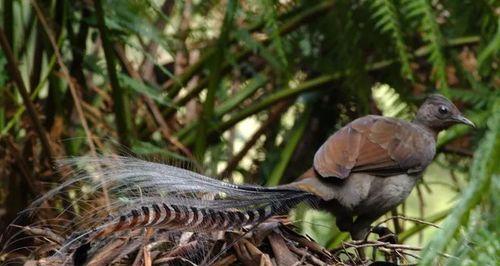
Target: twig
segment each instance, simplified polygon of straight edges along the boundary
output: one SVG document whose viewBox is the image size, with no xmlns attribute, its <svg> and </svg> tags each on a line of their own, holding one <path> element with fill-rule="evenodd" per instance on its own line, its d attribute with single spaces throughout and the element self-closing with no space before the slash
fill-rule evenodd
<svg viewBox="0 0 500 266">
<path fill-rule="evenodd" d="M 403 216 L 392 216 L 388 218 L 387 218 L 376 224 L 376 226 L 374 226 L 374 228 L 390 220 L 398 218 L 396 219 L 399 219 L 406 220 L 431 226 L 437 228 L 441 229 L 440 228 L 438 225 L 428 222 L 424 221 L 420 219 L 407 217 Z"/>
<path fill-rule="evenodd" d="M 95 156 L 96 152 L 95 147 L 92 139 L 92 135 L 85 118 L 83 112 L 80 100 L 78 96 L 76 87 L 73 80 L 70 75 L 69 71 L 64 62 L 61 54 L 58 47 L 53 34 L 45 18 L 45 17 L 37 3 L 36 0 L 31 0 L 31 2 L 38 18 L 47 35 L 56 56 L 58 64 L 61 69 L 63 76 L 66 80 L 72 96 L 74 101 L 77 112 L 80 119 L 86 135 L 88 144 L 91 151 Z"/>
<path fill-rule="evenodd" d="M 353 259 L 345 246 L 345 242 L 342 242 L 342 249 L 352 263 L 356 263 L 354 259 Z"/>
<path fill-rule="evenodd" d="M 422 230 L 426 226 L 425 224 L 421 224 L 419 223 L 409 228 L 403 232 L 398 236 L 399 240 L 403 242 L 407 239 L 412 235 Z M 448 209 L 428 217 L 426 217 L 426 220 L 433 222 L 431 223 L 436 223 L 443 219 L 450 213 L 451 209 Z"/>
<path fill-rule="evenodd" d="M 363 240 L 355 240 L 357 241 L 346 242 L 342 243 L 342 244 L 344 248 L 344 245 L 349 247 L 350 248 L 354 248 L 359 249 L 357 248 L 372 247 L 382 247 L 390 249 L 406 250 L 419 251 L 420 251 L 424 248 L 420 247 L 415 247 L 407 245 L 401 244 L 394 244 L 386 242 L 379 241 Z M 440 255 L 447 258 L 457 258 L 454 256 L 450 255 L 446 253 L 437 253 Z"/>
<path fill-rule="evenodd" d="M 398 251 L 405 255 L 412 257 L 416 259 L 420 259 L 420 256 L 416 255 L 412 253 L 401 250 Z"/>
<path fill-rule="evenodd" d="M 419 184 L 416 188 L 417 189 L 417 193 L 419 202 L 419 215 L 420 219 L 423 219 L 424 215 L 425 203 L 423 199 L 423 194 Z M 422 231 L 420 232 L 419 233 L 419 241 L 420 245 L 422 243 L 423 235 Z"/>
<path fill-rule="evenodd" d="M 60 244 L 64 243 L 65 240 L 60 236 L 53 232 L 47 228 L 47 229 L 36 228 L 28 226 L 21 226 L 13 224 L 10 225 L 10 226 L 22 229 L 24 231 L 32 235 L 38 236 L 42 236 L 51 241 L 55 243 Z"/>
<path fill-rule="evenodd" d="M 322 265 L 320 266 L 327 265 L 327 264 L 319 259 L 308 252 L 308 247 L 305 247 L 305 250 L 301 249 L 297 247 L 292 244 L 293 245 L 288 245 L 288 248 L 293 252 L 301 257 L 300 261 L 296 262 L 293 266 L 304 265 L 308 265 L 305 263 L 307 259 L 308 260 L 315 265 Z"/>
<path fill-rule="evenodd" d="M 400 244 L 392 244 L 387 242 L 377 241 L 373 241 L 369 240 L 365 241 L 363 240 L 359 240 L 361 241 L 344 242 L 343 245 L 354 248 L 359 249 L 357 248 L 374 247 L 383 247 L 393 249 L 404 249 L 411 250 L 420 251 L 423 249 L 420 247 L 413 247 L 408 245 Z"/>
</svg>

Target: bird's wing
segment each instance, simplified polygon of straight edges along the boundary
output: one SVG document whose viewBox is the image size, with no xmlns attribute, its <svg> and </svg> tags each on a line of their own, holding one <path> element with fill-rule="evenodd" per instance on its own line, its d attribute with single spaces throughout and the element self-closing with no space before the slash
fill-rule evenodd
<svg viewBox="0 0 500 266">
<path fill-rule="evenodd" d="M 377 116 L 365 116 L 350 123 L 331 136 L 320 148 L 314 156 L 314 168 L 322 177 L 336 177 L 342 179 L 346 178 L 352 173 L 360 172 L 380 176 L 388 176 L 422 171 L 432 160 L 434 156 L 434 139 L 408 122 L 392 118 Z"/>
</svg>

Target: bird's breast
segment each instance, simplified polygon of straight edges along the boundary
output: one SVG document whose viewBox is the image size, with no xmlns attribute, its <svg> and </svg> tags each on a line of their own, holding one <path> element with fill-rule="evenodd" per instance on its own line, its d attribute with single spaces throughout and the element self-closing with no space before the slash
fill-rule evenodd
<svg viewBox="0 0 500 266">
<path fill-rule="evenodd" d="M 376 210 L 382 214 L 394 208 L 405 201 L 405 200 L 410 194 L 416 183 L 420 177 L 420 175 L 415 175 L 402 174 L 398 175 L 380 178 L 380 177 L 374 179 L 371 183 L 370 191 L 365 199 L 357 206 L 356 211 L 358 215 L 367 212 L 372 212 Z"/>
</svg>

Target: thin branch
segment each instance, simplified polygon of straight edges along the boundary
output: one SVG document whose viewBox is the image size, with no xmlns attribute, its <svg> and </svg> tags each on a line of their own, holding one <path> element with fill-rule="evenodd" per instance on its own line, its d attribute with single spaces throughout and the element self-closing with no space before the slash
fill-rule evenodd
<svg viewBox="0 0 500 266">
<path fill-rule="evenodd" d="M 399 241 L 403 242 L 411 236 L 419 232 L 425 228 L 427 228 L 425 224 L 418 223 L 403 232 L 398 236 L 399 240 Z M 451 210 L 447 208 L 447 210 L 442 211 L 426 218 L 426 220 L 433 222 L 431 223 L 436 223 L 442 220 L 447 217 Z"/>
<path fill-rule="evenodd" d="M 425 203 L 422 190 L 421 189 L 420 185 L 416 185 L 418 186 L 416 187 L 419 204 L 419 218 L 423 220 L 425 208 Z M 419 232 L 419 243 L 422 243 L 423 237 L 423 233 L 421 232 L 423 231 Z"/>
<path fill-rule="evenodd" d="M 355 240 L 357 241 L 345 242 L 342 244 L 350 248 L 356 248 L 356 249 L 368 247 L 382 247 L 393 250 L 405 250 L 418 251 L 422 251 L 422 247 L 406 245 L 402 244 L 394 244 L 386 242 L 378 241 L 366 240 L 368 241 L 362 240 Z M 454 256 L 450 255 L 446 253 L 437 253 L 440 255 L 447 258 L 457 258 Z"/>
<path fill-rule="evenodd" d="M 383 220 L 375 225 L 374 227 L 380 226 L 382 224 L 390 220 L 397 219 L 399 219 L 411 221 L 422 224 L 428 225 L 437 228 L 441 229 L 440 228 L 439 226 L 433 223 L 421 220 L 422 219 L 408 217 L 402 216 L 392 216 L 388 218 Z"/>
<path fill-rule="evenodd" d="M 37 3 L 36 0 L 31 0 L 31 2 L 38 18 L 43 28 L 46 33 L 50 43 L 54 51 L 58 64 L 61 69 L 63 76 L 66 80 L 75 104 L 76 109 L 81 122 L 84 129 L 89 147 L 91 151 L 95 156 L 96 152 L 95 147 L 92 139 L 92 134 L 89 128 L 86 120 L 84 116 L 80 100 L 77 93 L 77 89 L 73 79 L 71 77 L 68 69 L 65 64 L 56 42 L 53 34 L 49 26 L 45 17 Z"/>
</svg>

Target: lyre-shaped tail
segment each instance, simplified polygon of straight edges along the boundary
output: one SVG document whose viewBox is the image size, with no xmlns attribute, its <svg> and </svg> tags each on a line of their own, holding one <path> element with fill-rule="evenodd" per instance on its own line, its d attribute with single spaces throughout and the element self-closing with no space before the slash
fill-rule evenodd
<svg viewBox="0 0 500 266">
<path fill-rule="evenodd" d="M 277 187 L 271 188 L 249 185 L 234 185 L 183 169 L 163 164 L 150 162 L 134 158 L 115 156 L 102 156 L 98 157 L 78 157 L 60 161 L 60 168 L 72 168 L 71 179 L 49 192 L 34 204 L 39 204 L 45 200 L 56 195 L 77 182 L 85 184 L 89 191 L 107 191 L 109 198 L 108 204 L 97 208 L 98 213 L 106 212 L 108 218 L 100 221 L 92 220 L 91 215 L 82 214 L 81 221 L 75 221 L 80 233 L 73 233 L 61 249 L 73 248 L 99 238 L 106 237 L 116 232 L 131 229 L 148 227 L 197 232 L 208 232 L 216 230 L 236 229 L 259 223 L 272 215 L 285 213 L 297 203 L 315 197 L 311 194 L 297 189 Z"/>
</svg>

